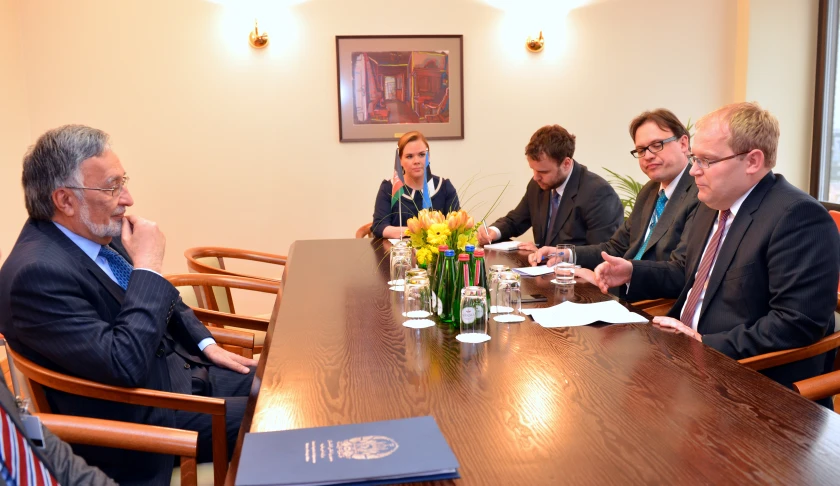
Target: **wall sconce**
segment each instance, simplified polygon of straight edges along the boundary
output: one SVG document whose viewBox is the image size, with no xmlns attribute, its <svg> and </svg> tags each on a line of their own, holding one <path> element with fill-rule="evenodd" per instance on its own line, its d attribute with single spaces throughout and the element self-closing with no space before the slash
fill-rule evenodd
<svg viewBox="0 0 840 486">
<path fill-rule="evenodd" d="M 258 30 L 257 20 L 255 18 L 255 25 L 253 31 L 250 32 L 249 37 L 249 43 L 251 47 L 259 49 L 263 48 L 267 46 L 269 42 L 268 34 L 264 32 L 265 33 L 260 34 Z"/>
<path fill-rule="evenodd" d="M 531 52 L 536 53 L 540 52 L 543 50 L 545 42 L 542 31 L 541 30 L 539 36 L 536 40 L 530 37 L 529 36 L 526 42 L 526 49 Z"/>
</svg>

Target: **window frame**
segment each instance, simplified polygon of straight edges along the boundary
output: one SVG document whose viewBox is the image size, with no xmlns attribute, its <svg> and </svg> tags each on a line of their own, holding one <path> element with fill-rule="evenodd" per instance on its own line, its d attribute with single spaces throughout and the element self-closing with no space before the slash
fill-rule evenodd
<svg viewBox="0 0 840 486">
<path fill-rule="evenodd" d="M 823 190 L 827 193 L 829 183 L 826 172 L 830 169 L 831 146 L 833 142 L 832 123 L 834 112 L 835 91 L 837 70 L 838 32 L 840 28 L 840 0 L 819 0 L 816 64 L 813 126 L 811 162 L 810 194 L 829 209 L 840 210 L 840 204 L 825 201 L 820 194 Z"/>
</svg>

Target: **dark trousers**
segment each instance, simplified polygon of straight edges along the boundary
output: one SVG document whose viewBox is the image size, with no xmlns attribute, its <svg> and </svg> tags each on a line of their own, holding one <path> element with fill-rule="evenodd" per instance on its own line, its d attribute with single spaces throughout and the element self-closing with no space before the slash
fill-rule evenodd
<svg viewBox="0 0 840 486">
<path fill-rule="evenodd" d="M 206 367 L 196 365 L 193 369 L 192 384 L 192 395 L 225 398 L 226 404 L 227 445 L 228 461 L 231 458 L 246 407 L 255 370 L 253 367 L 247 375 L 214 366 Z M 207 414 L 180 411 L 176 411 L 176 427 L 199 432 L 198 455 L 197 462 L 212 462 L 212 416 Z"/>
</svg>

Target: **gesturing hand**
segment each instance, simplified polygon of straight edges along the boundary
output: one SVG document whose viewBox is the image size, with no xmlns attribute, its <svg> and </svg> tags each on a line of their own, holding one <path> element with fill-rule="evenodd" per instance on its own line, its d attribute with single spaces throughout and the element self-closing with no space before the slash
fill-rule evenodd
<svg viewBox="0 0 840 486">
<path fill-rule="evenodd" d="M 653 324 L 664 329 L 673 331 L 684 334 L 698 341 L 702 342 L 702 336 L 695 330 L 676 319 L 669 317 L 661 316 L 657 316 L 652 319 Z"/>
<path fill-rule="evenodd" d="M 211 362 L 217 366 L 235 371 L 245 375 L 249 373 L 249 366 L 256 366 L 257 362 L 252 359 L 243 357 L 234 353 L 228 351 L 215 344 L 211 344 L 204 349 L 204 354 Z"/>
<path fill-rule="evenodd" d="M 619 257 L 614 257 L 603 251 L 601 254 L 604 261 L 595 268 L 595 283 L 605 295 L 611 288 L 625 284 L 629 282 L 631 278 L 633 269 L 631 262 Z"/>
</svg>

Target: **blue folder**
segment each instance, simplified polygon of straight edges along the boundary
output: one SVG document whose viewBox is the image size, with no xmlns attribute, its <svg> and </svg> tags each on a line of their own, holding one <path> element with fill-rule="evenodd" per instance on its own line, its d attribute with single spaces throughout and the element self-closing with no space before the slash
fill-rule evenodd
<svg viewBox="0 0 840 486">
<path fill-rule="evenodd" d="M 239 486 L 361 484 L 388 484 L 458 478 L 458 462 L 433 418 L 421 417 L 368 423 L 245 434 L 235 485 Z"/>
</svg>

